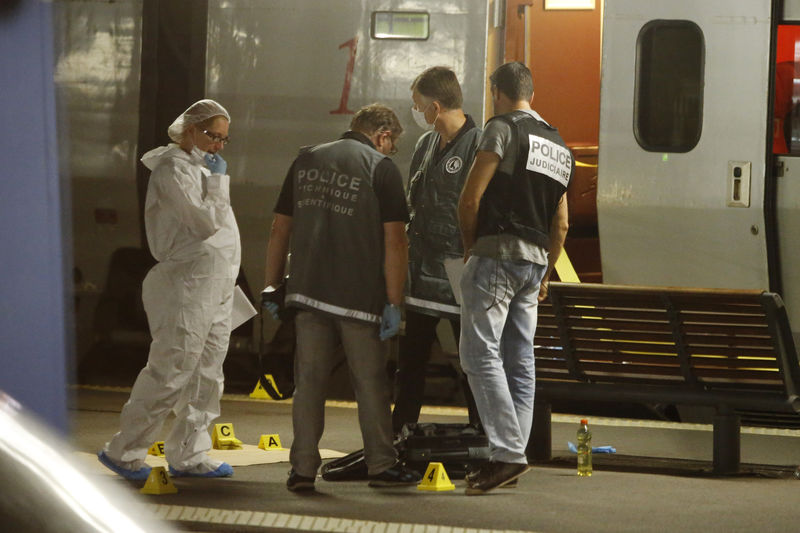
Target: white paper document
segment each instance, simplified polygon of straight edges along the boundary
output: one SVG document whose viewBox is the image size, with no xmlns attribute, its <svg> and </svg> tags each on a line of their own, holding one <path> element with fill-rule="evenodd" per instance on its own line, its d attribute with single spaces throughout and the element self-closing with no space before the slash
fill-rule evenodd
<svg viewBox="0 0 800 533">
<path fill-rule="evenodd" d="M 456 258 L 448 258 L 444 260 L 444 265 L 453 294 L 459 306 L 462 302 L 460 284 L 461 279 L 465 265 L 463 258 L 460 257 Z"/>
<path fill-rule="evenodd" d="M 234 288 L 232 316 L 232 330 L 243 324 L 257 314 L 257 312 L 244 293 L 238 285 Z"/>
</svg>

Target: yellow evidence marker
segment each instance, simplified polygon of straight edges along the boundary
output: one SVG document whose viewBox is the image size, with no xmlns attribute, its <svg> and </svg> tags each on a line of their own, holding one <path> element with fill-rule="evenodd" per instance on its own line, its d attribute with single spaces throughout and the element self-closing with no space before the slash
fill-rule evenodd
<svg viewBox="0 0 800 533">
<path fill-rule="evenodd" d="M 426 472 L 417 488 L 418 490 L 437 491 L 447 491 L 454 490 L 455 486 L 450 480 L 442 463 L 440 462 L 431 462 L 428 466 Z"/>
<path fill-rule="evenodd" d="M 233 450 L 242 449 L 242 441 L 235 437 L 234 429 L 232 423 L 225 423 L 221 424 L 215 424 L 212 436 L 212 445 L 214 449 L 229 450 Z"/>
<path fill-rule="evenodd" d="M 159 457 L 165 457 L 164 449 L 164 445 L 165 447 L 164 441 L 156 441 L 148 450 L 147 454 Z"/>
<path fill-rule="evenodd" d="M 271 374 L 263 374 L 263 382 L 260 378 L 254 389 L 250 394 L 250 398 L 261 399 L 266 399 L 283 400 L 289 398 L 292 394 L 281 393 L 279 388 L 274 378 Z"/>
<path fill-rule="evenodd" d="M 258 448 L 265 450 L 274 449 L 283 449 L 281 445 L 279 435 L 277 434 L 264 434 L 260 436 Z"/>
<path fill-rule="evenodd" d="M 563 249 L 556 261 L 555 268 L 560 280 L 563 282 L 576 283 L 581 283 L 572 263 Z"/>
<path fill-rule="evenodd" d="M 145 494 L 154 494 L 156 495 L 178 493 L 177 489 L 172 482 L 170 477 L 165 467 L 153 467 L 144 485 L 140 490 L 140 493 Z"/>
<path fill-rule="evenodd" d="M 250 398 L 259 399 L 270 399 L 268 394 L 261 384 L 261 381 L 259 380 L 256 385 L 254 389 L 249 396 Z"/>
</svg>

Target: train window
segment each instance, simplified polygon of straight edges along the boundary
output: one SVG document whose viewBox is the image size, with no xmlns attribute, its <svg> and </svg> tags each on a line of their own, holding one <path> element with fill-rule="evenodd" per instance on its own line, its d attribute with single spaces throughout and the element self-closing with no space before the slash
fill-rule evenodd
<svg viewBox="0 0 800 533">
<path fill-rule="evenodd" d="M 635 98 L 634 103 L 634 134 L 641 147 L 648 151 L 665 152 L 688 152 L 696 146 L 701 137 L 704 87 L 705 44 L 702 30 L 693 22 L 685 20 L 655 20 L 646 24 L 639 33 L 637 41 Z"/>
<path fill-rule="evenodd" d="M 377 39 L 422 40 L 427 40 L 429 36 L 429 13 L 425 12 L 391 11 L 376 11 L 372 13 L 371 34 L 372 38 Z"/>
</svg>

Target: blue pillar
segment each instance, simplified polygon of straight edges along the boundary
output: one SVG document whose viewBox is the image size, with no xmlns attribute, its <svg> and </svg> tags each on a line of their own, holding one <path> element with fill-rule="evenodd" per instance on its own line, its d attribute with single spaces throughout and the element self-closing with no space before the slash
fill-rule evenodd
<svg viewBox="0 0 800 533">
<path fill-rule="evenodd" d="M 64 433 L 67 429 L 66 380 L 68 355 L 72 352 L 71 335 L 67 333 L 72 317 L 71 291 L 67 292 L 67 277 L 71 267 L 67 212 L 67 187 L 60 181 L 53 74 L 53 32 L 51 3 L 39 0 L 6 0 L 0 6 L 0 67 L 0 94 L 2 128 L 0 150 L 0 389 L 11 395 L 55 429 Z"/>
</svg>

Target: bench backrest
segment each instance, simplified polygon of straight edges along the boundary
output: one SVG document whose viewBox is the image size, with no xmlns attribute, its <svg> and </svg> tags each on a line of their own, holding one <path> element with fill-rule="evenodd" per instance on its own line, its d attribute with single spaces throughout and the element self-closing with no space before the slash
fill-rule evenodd
<svg viewBox="0 0 800 533">
<path fill-rule="evenodd" d="M 737 394 L 764 395 L 764 406 L 772 405 L 781 395 L 789 410 L 800 410 L 796 396 L 800 388 L 800 367 L 783 303 L 778 295 L 756 290 L 715 290 L 558 283 L 550 283 L 549 301 L 540 305 L 535 342 L 537 381 L 582 382 L 597 384 L 618 384 L 646 387 L 667 385 L 697 392 L 710 392 L 733 399 Z"/>
</svg>

